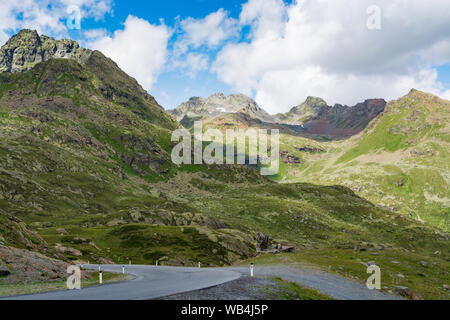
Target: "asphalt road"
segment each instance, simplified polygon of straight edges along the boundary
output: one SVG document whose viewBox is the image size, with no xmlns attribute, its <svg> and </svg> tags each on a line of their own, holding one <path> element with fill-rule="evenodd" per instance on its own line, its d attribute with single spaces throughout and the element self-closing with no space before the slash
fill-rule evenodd
<svg viewBox="0 0 450 320">
<path fill-rule="evenodd" d="M 210 287 L 222 284 L 239 278 L 240 274 L 232 271 L 220 269 L 178 268 L 170 267 L 161 267 L 134 265 L 126 265 L 125 270 L 127 274 L 134 276 L 133 280 L 84 288 L 80 290 L 64 290 L 38 294 L 18 296 L 6 298 L 10 300 L 146 300 Z M 122 265 L 102 265 L 102 270 L 112 272 L 122 272 Z M 94 269 L 98 269 L 98 265 L 84 265 L 85 268 Z"/>
<path fill-rule="evenodd" d="M 5 298 L 9 300 L 144 300 L 165 297 L 171 295 L 188 292 L 220 285 L 237 279 L 243 276 L 249 276 L 249 267 L 206 268 L 163 267 L 136 265 L 125 265 L 126 273 L 133 276 L 132 280 L 116 283 L 101 285 L 75 290 L 64 290 L 45 293 L 19 296 Z M 255 277 L 280 277 L 288 281 L 294 282 L 307 287 L 316 289 L 338 300 L 396 300 L 401 298 L 374 290 L 368 290 L 365 285 L 347 278 L 304 267 L 291 268 L 284 266 L 254 266 Z M 102 265 L 102 271 L 122 272 L 122 265 Z M 98 265 L 85 266 L 85 268 L 98 270 Z"/>
</svg>

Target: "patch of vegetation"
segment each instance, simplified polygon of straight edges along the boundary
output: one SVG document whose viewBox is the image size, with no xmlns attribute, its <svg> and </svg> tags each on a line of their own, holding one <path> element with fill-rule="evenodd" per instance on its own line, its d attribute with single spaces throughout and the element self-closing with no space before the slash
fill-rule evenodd
<svg viewBox="0 0 450 320">
<path fill-rule="evenodd" d="M 22 284 L 0 284 L 0 297 L 16 296 L 20 295 L 42 293 L 53 291 L 62 290 L 66 290 L 67 286 L 66 281 L 56 280 L 49 282 L 41 282 Z M 99 284 L 99 277 L 98 272 L 88 270 L 84 270 L 83 273 L 87 273 L 90 278 L 89 280 L 81 280 L 81 287 L 84 288 Z M 109 283 L 121 281 L 126 280 L 127 276 L 122 274 L 107 272 L 103 272 L 102 276 L 102 280 L 105 285 Z"/>
<path fill-rule="evenodd" d="M 330 272 L 356 280 L 364 284 L 369 276 L 366 271 L 368 262 L 373 260 L 381 269 L 381 284 L 383 292 L 393 293 L 395 286 L 407 286 L 417 295 L 425 299 L 439 299 L 446 300 L 450 299 L 450 294 L 444 287 L 450 275 L 449 270 L 449 261 L 442 258 L 442 253 L 430 256 L 394 248 L 386 248 L 381 250 L 370 245 L 346 249 L 305 249 L 295 253 L 272 255 L 264 255 L 250 260 L 257 265 L 271 264 L 280 264 L 295 268 L 296 265 L 305 265 L 311 268 L 319 268 L 326 272 Z M 425 262 L 426 266 L 422 266 L 421 262 Z M 248 264 L 247 260 L 242 264 Z"/>
<path fill-rule="evenodd" d="M 266 294 L 266 299 L 271 300 L 335 300 L 330 297 L 315 290 L 301 286 L 297 283 L 286 281 L 280 278 L 272 278 L 278 284 L 278 288 L 266 288 L 265 292 Z"/>
</svg>

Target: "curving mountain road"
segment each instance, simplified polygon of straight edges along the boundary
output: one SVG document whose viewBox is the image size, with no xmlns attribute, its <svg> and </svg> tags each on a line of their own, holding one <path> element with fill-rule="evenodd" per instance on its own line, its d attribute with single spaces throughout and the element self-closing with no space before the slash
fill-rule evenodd
<svg viewBox="0 0 450 320">
<path fill-rule="evenodd" d="M 133 280 L 84 288 L 80 290 L 66 290 L 4 298 L 8 300 L 143 300 L 159 298 L 220 285 L 249 275 L 249 267 L 209 268 L 161 267 L 138 265 L 125 265 L 126 274 L 134 276 Z M 402 298 L 374 290 L 368 290 L 365 285 L 347 278 L 317 270 L 304 267 L 291 268 L 284 266 L 256 266 L 255 271 L 255 277 L 280 277 L 288 281 L 295 282 L 301 285 L 319 290 L 319 291 L 339 300 L 396 300 Z M 117 272 L 122 272 L 122 265 L 102 265 L 102 271 Z M 85 268 L 97 270 L 99 265 L 84 265 Z"/>
<path fill-rule="evenodd" d="M 146 300 L 210 287 L 222 284 L 239 278 L 240 274 L 232 271 L 220 269 L 209 269 L 164 267 L 160 267 L 137 265 L 125 265 L 126 273 L 135 277 L 133 280 L 116 283 L 83 288 L 80 290 L 65 290 L 36 294 L 5 298 L 9 300 Z M 102 270 L 112 272 L 122 272 L 122 265 L 102 265 Z M 98 270 L 98 265 L 84 265 L 84 268 Z"/>
</svg>

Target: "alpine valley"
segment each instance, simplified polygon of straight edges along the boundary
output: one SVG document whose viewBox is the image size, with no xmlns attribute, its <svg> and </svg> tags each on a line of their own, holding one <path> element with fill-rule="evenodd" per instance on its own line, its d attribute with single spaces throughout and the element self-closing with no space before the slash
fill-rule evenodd
<svg viewBox="0 0 450 320">
<path fill-rule="evenodd" d="M 73 40 L 57 40 L 23 29 L 0 49 L 0 297 L 11 285 L 66 280 L 66 265 L 76 263 L 123 263 L 129 260 L 139 264 L 193 266 L 199 261 L 206 266 L 223 266 L 258 261 L 262 263 L 307 264 L 363 282 L 367 279 L 366 267 L 371 260 L 383 266 L 384 291 L 393 291 L 396 286 L 406 286 L 415 294 L 408 297 L 448 299 L 450 208 L 449 188 L 450 102 L 416 90 L 395 101 L 371 98 L 354 106 L 328 105 L 323 99 L 311 97 L 285 114 L 270 115 L 249 98 L 241 94 L 228 96 L 217 94 L 207 98 L 192 98 L 169 113 L 131 77 L 100 52 L 82 48 Z M 280 130 L 282 168 L 276 176 L 265 178 L 253 167 L 242 165 L 176 165 L 171 162 L 172 132 L 184 126 L 188 128 L 201 118 L 206 128 L 274 128 Z M 259 256 L 255 248 L 258 232 L 271 235 L 274 242 L 295 248 L 294 252 Z"/>
</svg>

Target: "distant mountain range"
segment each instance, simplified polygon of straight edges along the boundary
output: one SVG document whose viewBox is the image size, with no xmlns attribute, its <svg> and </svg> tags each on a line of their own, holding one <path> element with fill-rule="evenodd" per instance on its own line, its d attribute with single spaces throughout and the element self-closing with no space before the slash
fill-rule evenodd
<svg viewBox="0 0 450 320">
<path fill-rule="evenodd" d="M 186 127 L 190 127 L 196 119 L 202 119 L 209 122 L 224 122 L 228 114 L 236 114 L 240 123 L 247 121 L 249 126 L 254 120 L 263 122 L 265 127 L 283 127 L 283 129 L 336 139 L 347 137 L 359 133 L 377 116 L 384 111 L 387 102 L 382 99 L 370 99 L 351 107 L 337 104 L 329 107 L 323 99 L 315 97 L 308 97 L 305 102 L 294 107 L 289 112 L 273 115 L 269 114 L 250 98 L 241 94 L 225 96 L 219 93 L 206 98 L 194 97 L 173 110 L 168 111 Z"/>
<path fill-rule="evenodd" d="M 413 89 L 409 94 L 396 101 L 387 103 L 382 99 L 370 99 L 351 107 L 340 105 L 329 106 L 322 98 L 309 97 L 302 103 L 283 114 L 269 115 L 251 99 L 242 95 L 226 96 L 219 94 L 206 99 L 200 98 L 191 99 L 189 104 L 183 104 L 171 113 L 177 113 L 183 125 L 189 128 L 195 119 L 202 119 L 205 127 L 218 129 L 249 128 L 279 129 L 281 134 L 281 152 L 282 170 L 276 179 L 286 182 L 298 181 L 325 184 L 337 184 L 347 186 L 362 196 L 387 209 L 402 213 L 430 223 L 446 230 L 450 230 L 450 186 L 449 125 L 450 103 L 437 97 Z M 209 112 L 217 107 L 219 99 L 222 112 Z M 196 102 L 201 100 L 201 108 Z"/>
</svg>

